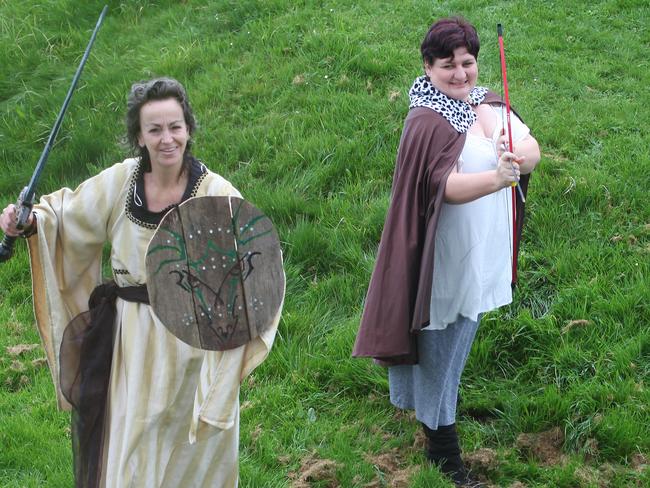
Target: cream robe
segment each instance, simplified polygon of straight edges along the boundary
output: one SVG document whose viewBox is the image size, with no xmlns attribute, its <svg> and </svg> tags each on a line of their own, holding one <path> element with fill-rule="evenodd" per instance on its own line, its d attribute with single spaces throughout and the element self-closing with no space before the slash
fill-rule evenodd
<svg viewBox="0 0 650 488">
<path fill-rule="evenodd" d="M 202 351 L 187 345 L 175 337 L 160 323 L 149 305 L 125 301 L 117 298 L 116 334 L 109 391 L 104 452 L 104 466 L 101 486 L 112 488 L 137 487 L 212 487 L 236 487 L 238 479 L 239 396 L 240 381 L 265 359 L 272 345 L 279 321 L 281 307 L 269 330 L 253 341 L 236 349 L 223 352 Z M 29 239 L 35 314 L 56 390 L 58 406 L 66 411 L 72 408 L 61 393 L 59 381 L 59 348 L 64 328 L 73 317 L 86 309 L 91 290 L 101 282 L 101 259 L 104 242 L 111 243 L 111 263 L 117 285 L 130 286 L 146 283 L 145 254 L 154 230 L 135 222 L 126 208 L 127 195 L 132 189 L 132 177 L 138 164 L 136 159 L 128 159 L 87 180 L 74 191 L 65 188 L 43 197 L 35 208 L 38 215 L 38 233 Z M 209 171 L 195 190 L 194 196 L 240 196 L 238 192 L 227 180 Z"/>
</svg>

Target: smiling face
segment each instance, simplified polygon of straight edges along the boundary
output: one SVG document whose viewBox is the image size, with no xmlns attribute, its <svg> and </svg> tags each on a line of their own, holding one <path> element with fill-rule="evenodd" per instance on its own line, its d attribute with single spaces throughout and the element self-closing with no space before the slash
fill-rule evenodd
<svg viewBox="0 0 650 488">
<path fill-rule="evenodd" d="M 435 58 L 432 64 L 425 63 L 425 71 L 431 82 L 436 88 L 449 97 L 461 100 L 467 100 L 470 92 L 475 86 L 478 74 L 478 67 L 476 59 L 465 47 L 458 47 L 453 52 L 453 56 L 448 58 Z"/>
<path fill-rule="evenodd" d="M 181 169 L 185 150 L 190 136 L 180 103 L 174 98 L 159 100 L 153 100 L 146 103 L 140 108 L 140 131 L 138 135 L 138 142 L 141 147 L 146 146 L 149 153 L 152 170 L 158 169 L 175 168 Z"/>
</svg>

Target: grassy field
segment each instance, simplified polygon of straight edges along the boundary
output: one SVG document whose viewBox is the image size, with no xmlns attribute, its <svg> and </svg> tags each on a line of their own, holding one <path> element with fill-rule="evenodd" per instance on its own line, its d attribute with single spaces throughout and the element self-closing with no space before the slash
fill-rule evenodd
<svg viewBox="0 0 650 488">
<path fill-rule="evenodd" d="M 127 156 L 121 142 L 126 94 L 131 82 L 159 75 L 175 76 L 187 86 L 200 126 L 194 151 L 210 168 L 229 179 L 274 221 L 282 239 L 288 283 L 284 314 L 272 356 L 249 378 L 242 389 L 241 480 L 242 487 L 441 487 L 450 485 L 425 462 L 415 420 L 389 405 L 385 371 L 366 360 L 349 358 L 389 199 L 393 165 L 412 80 L 422 72 L 418 45 L 431 22 L 442 15 L 461 14 L 477 25 L 482 42 L 479 83 L 500 90 L 496 22 L 504 24 L 512 102 L 532 129 L 544 156 L 531 182 L 518 292 L 514 304 L 486 316 L 463 377 L 459 427 L 468 461 L 495 487 L 625 487 L 650 485 L 650 384 L 650 218 L 649 189 L 650 7 L 643 0 L 563 1 L 449 1 L 129 0 L 113 1 L 46 168 L 39 191 L 43 193 L 71 185 Z M 104 2 L 92 0 L 0 0 L 0 204 L 5 207 L 27 183 Z M 53 389 L 40 346 L 19 352 L 11 347 L 39 343 L 31 308 L 30 277 L 24 243 L 19 243 L 15 258 L 0 266 L 0 487 L 70 487 L 72 482 L 68 414 L 56 411 Z"/>
</svg>

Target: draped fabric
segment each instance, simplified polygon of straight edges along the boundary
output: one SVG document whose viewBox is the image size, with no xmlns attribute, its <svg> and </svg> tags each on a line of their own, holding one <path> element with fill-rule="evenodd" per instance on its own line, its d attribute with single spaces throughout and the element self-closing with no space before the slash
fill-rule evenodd
<svg viewBox="0 0 650 488">
<path fill-rule="evenodd" d="M 241 380 L 263 361 L 272 346 L 280 316 L 279 310 L 270 330 L 241 348 L 220 352 L 195 349 L 174 337 L 161 323 L 147 304 L 118 297 L 115 301 L 115 317 L 112 330 L 111 362 L 101 451 L 102 469 L 99 487 L 235 487 L 238 479 L 239 387 Z M 74 191 L 66 188 L 43 197 L 35 209 L 38 215 L 38 233 L 29 239 L 36 321 L 47 356 L 60 408 L 70 410 L 73 399 L 64 395 L 68 366 L 60 357 L 65 328 L 72 319 L 88 309 L 88 297 L 102 279 L 102 255 L 105 243 L 110 244 L 110 264 L 116 286 L 133 287 L 146 284 L 145 253 L 155 228 L 133 212 L 130 202 L 139 172 L 139 160 L 128 159 L 85 181 Z M 236 189 L 219 175 L 208 171 L 195 181 L 189 196 L 240 196 Z"/>
<path fill-rule="evenodd" d="M 76 487 L 97 488 L 101 478 L 103 437 L 107 398 L 112 359 L 114 327 L 116 313 L 115 302 L 118 297 L 128 301 L 149 304 L 146 285 L 119 288 L 113 280 L 99 286 L 93 291 L 89 300 L 89 311 L 81 313 L 70 322 L 64 332 L 60 352 L 60 379 L 62 393 L 73 407 L 71 427 Z"/>
<path fill-rule="evenodd" d="M 443 115 L 428 107 L 423 106 L 410 109 L 405 121 L 396 160 L 391 197 L 373 271 L 353 352 L 354 357 L 373 357 L 380 365 L 417 364 L 416 334 L 430 324 L 430 313 L 436 229 L 442 206 L 447 178 L 456 165 L 465 143 L 466 134 L 458 132 Z M 524 203 L 517 198 L 517 243 L 521 243 L 521 232 L 524 220 Z M 501 104 L 501 97 L 489 91 L 482 102 L 489 104 Z M 521 175 L 520 185 L 525 195 L 530 175 Z"/>
</svg>

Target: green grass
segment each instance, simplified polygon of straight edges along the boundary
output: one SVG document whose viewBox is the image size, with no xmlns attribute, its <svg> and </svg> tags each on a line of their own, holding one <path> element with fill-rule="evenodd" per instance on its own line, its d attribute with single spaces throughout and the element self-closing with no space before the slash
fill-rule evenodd
<svg viewBox="0 0 650 488">
<path fill-rule="evenodd" d="M 273 219 L 282 240 L 288 282 L 285 309 L 273 352 L 242 389 L 241 485 L 245 487 L 289 487 L 309 456 L 337 462 L 330 476 L 312 485 L 361 487 L 375 480 L 389 487 L 393 479 L 370 457 L 393 452 L 400 470 L 423 466 L 409 478 L 413 487 L 449 486 L 412 443 L 417 424 L 388 404 L 386 373 L 367 360 L 352 360 L 350 354 L 388 203 L 395 154 L 408 104 L 406 90 L 421 71 L 418 46 L 429 24 L 440 16 L 460 13 L 476 24 L 482 39 L 479 82 L 499 91 L 500 79 L 495 23 L 504 23 L 511 98 L 540 143 L 544 157 L 531 182 L 517 296 L 513 304 L 485 317 L 463 378 L 459 425 L 466 452 L 485 447 L 496 450 L 499 464 L 488 473 L 493 484 L 506 487 L 518 480 L 530 487 L 646 486 L 650 475 L 635 465 L 635 455 L 650 456 L 650 395 L 645 383 L 650 373 L 650 203 L 649 113 L 646 102 L 650 94 L 650 7 L 643 1 L 390 1 L 186 0 L 109 2 L 110 8 L 40 183 L 41 194 L 70 185 L 127 156 L 121 144 L 125 98 L 131 82 L 159 75 L 175 76 L 187 86 L 200 125 L 194 151 L 209 167 L 232 181 L 245 196 Z M 0 200 L 5 206 L 27 184 L 103 3 L 99 1 L 0 1 Z M 6 350 L 10 345 L 39 342 L 32 315 L 30 279 L 25 246 L 20 242 L 15 257 L 0 269 L 0 487 L 66 487 L 72 484 L 67 413 L 57 412 L 49 372 L 31 361 L 45 355 L 40 348 L 14 359 Z M 517 435 L 544 431 L 556 426 L 564 431 L 564 463 L 546 466 L 517 449 Z M 567 329 L 572 319 L 589 321 Z"/>
</svg>

